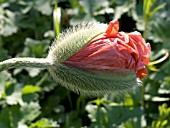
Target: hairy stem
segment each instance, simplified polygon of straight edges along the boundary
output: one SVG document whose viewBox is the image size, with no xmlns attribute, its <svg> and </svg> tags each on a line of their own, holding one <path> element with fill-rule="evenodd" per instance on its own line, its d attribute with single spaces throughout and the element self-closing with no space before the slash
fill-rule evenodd
<svg viewBox="0 0 170 128">
<path fill-rule="evenodd" d="M 47 69 L 51 67 L 52 65 L 52 61 L 50 59 L 44 58 L 13 58 L 11 59 L 10 59 L 0 62 L 0 72 L 6 70 L 13 68 L 29 67 L 34 68 L 40 68 Z"/>
</svg>

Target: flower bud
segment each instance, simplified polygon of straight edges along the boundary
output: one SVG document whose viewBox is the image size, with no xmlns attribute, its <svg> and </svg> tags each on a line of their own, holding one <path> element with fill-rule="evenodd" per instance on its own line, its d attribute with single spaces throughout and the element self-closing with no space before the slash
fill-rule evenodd
<svg viewBox="0 0 170 128">
<path fill-rule="evenodd" d="M 142 78 L 147 75 L 147 71 L 145 67 L 149 63 L 150 49 L 150 44 L 145 42 L 140 33 L 138 32 L 127 33 L 123 32 L 118 32 L 119 27 L 119 23 L 117 20 L 113 20 L 108 25 L 94 22 L 84 23 L 77 25 L 63 33 L 61 35 L 59 39 L 55 40 L 49 52 L 48 59 L 51 59 L 53 62 L 53 66 L 49 70 L 55 80 L 63 86 L 75 92 L 90 96 L 98 96 L 102 95 L 106 93 L 120 93 L 131 90 L 133 88 L 141 84 L 138 78 Z"/>
</svg>

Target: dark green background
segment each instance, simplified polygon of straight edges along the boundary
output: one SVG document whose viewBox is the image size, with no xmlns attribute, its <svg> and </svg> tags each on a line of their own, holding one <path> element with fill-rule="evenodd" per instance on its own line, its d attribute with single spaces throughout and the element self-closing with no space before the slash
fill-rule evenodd
<svg viewBox="0 0 170 128">
<path fill-rule="evenodd" d="M 36 69 L 14 69 L 0 73 L 0 128 L 51 128 L 49 127 L 74 128 L 86 127 L 95 128 L 153 128 L 170 128 L 170 70 L 170 62 L 169 57 L 159 64 L 148 66 L 149 75 L 143 80 L 143 86 L 130 94 L 111 96 L 106 96 L 103 98 L 95 98 L 87 99 L 68 90 L 55 83 L 47 71 Z M 0 61 L 14 57 L 46 57 L 48 53 L 49 47 L 55 37 L 53 17 L 53 11 L 55 11 L 55 4 L 61 9 L 61 21 L 60 26 L 62 31 L 70 26 L 82 21 L 91 20 L 95 20 L 100 22 L 109 23 L 112 19 L 117 18 L 120 23 L 120 31 L 130 32 L 134 31 L 138 31 L 142 33 L 147 42 L 150 42 L 152 49 L 151 61 L 158 60 L 164 56 L 164 51 L 169 52 L 170 48 L 170 0 L 145 0 L 148 1 L 145 7 L 142 0 L 57 0 L 0 0 Z"/>
</svg>

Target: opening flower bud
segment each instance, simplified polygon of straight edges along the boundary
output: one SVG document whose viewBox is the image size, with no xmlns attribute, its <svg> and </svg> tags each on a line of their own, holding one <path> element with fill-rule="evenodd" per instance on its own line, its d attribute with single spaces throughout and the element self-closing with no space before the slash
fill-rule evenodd
<svg viewBox="0 0 170 128">
<path fill-rule="evenodd" d="M 57 82 L 73 91 L 87 95 L 102 95 L 109 92 L 120 93 L 130 90 L 137 85 L 140 85 L 141 83 L 138 78 L 142 78 L 147 75 L 147 71 L 145 67 L 149 62 L 149 58 L 151 51 L 150 44 L 145 42 L 140 33 L 138 32 L 127 33 L 123 32 L 118 32 L 119 26 L 119 22 L 116 20 L 112 20 L 109 25 L 98 23 L 83 23 L 74 27 L 66 32 L 60 35 L 60 39 L 55 40 L 53 44 L 49 53 L 48 58 L 53 61 L 53 66 L 49 70 L 52 75 Z"/>
</svg>

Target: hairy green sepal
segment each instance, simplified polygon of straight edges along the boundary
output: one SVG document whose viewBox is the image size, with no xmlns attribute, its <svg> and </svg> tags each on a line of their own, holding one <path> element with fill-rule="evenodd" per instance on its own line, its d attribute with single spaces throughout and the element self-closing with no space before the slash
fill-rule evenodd
<svg viewBox="0 0 170 128">
<path fill-rule="evenodd" d="M 59 39 L 56 39 L 51 47 L 50 51 L 49 52 L 48 58 L 52 59 L 54 62 L 55 63 L 59 63 L 63 62 L 69 58 L 73 55 L 80 50 L 88 43 L 94 38 L 100 34 L 105 32 L 106 30 L 107 25 L 105 24 L 98 23 L 94 22 L 90 22 L 86 23 L 82 23 L 75 26 L 74 26 L 61 34 Z"/>
<path fill-rule="evenodd" d="M 135 72 L 133 72 L 125 76 L 120 75 L 113 73 L 112 74 L 105 72 L 101 70 L 101 72 L 99 71 L 97 71 L 101 73 L 96 73 L 92 71 L 81 69 L 80 69 L 66 65 L 62 64 L 58 64 L 50 68 L 49 70 L 54 79 L 55 80 L 63 86 L 79 94 L 79 93 L 84 95 L 87 96 L 101 96 L 107 93 L 121 93 L 129 91 L 133 88 L 138 86 L 141 84 L 135 76 Z"/>
</svg>

